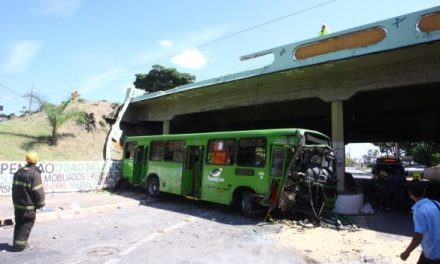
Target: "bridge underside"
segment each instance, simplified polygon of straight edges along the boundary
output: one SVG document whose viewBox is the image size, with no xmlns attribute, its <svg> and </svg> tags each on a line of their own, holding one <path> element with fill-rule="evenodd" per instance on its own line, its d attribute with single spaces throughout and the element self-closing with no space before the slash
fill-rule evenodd
<svg viewBox="0 0 440 264">
<path fill-rule="evenodd" d="M 360 92 L 343 102 L 344 112 L 344 129 L 345 143 L 366 142 L 411 141 L 420 141 L 424 140 L 439 141 L 440 129 L 440 83 L 429 83 L 388 89 Z M 272 128 L 295 127 L 314 129 L 331 136 L 331 110 L 330 103 L 317 98 L 304 99 L 262 104 L 178 115 L 174 116 L 170 121 L 170 133 L 187 133 Z M 124 129 L 128 135 L 153 134 L 162 134 L 162 122 L 154 121 L 138 122 L 138 126 L 128 125 L 132 129 Z"/>
<path fill-rule="evenodd" d="M 364 142 L 369 142 L 439 140 L 440 130 L 440 83 L 435 83 L 359 93 L 344 102 L 344 127 L 345 143 Z M 181 115 L 174 117 L 171 121 L 171 133 L 186 133 L 216 131 L 239 130 L 285 127 L 300 127 L 317 130 L 331 136 L 331 120 L 330 103 L 315 98 L 311 99 L 296 100 L 211 111 Z"/>
</svg>

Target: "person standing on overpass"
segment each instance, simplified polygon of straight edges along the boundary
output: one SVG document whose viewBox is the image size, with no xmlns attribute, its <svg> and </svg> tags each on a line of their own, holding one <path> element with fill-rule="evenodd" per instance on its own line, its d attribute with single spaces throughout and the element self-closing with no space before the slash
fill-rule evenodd
<svg viewBox="0 0 440 264">
<path fill-rule="evenodd" d="M 318 32 L 318 36 L 324 36 L 329 34 L 329 30 L 327 26 L 324 24 L 323 24 L 320 31 Z"/>
</svg>

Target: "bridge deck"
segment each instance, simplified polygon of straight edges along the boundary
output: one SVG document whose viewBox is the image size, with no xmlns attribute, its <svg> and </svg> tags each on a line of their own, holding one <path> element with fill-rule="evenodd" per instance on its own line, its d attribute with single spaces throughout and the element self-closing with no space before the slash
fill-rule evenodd
<svg viewBox="0 0 440 264">
<path fill-rule="evenodd" d="M 177 87 L 169 90 L 141 95 L 133 98 L 131 102 L 134 103 L 184 92 L 189 90 L 208 87 L 213 90 L 215 85 L 263 75 L 271 75 L 269 74 L 292 69 L 296 69 L 313 65 L 326 63 L 371 54 L 385 52 L 397 49 L 434 42 L 440 40 L 440 6 L 396 17 L 358 27 L 315 38 L 289 44 L 244 56 L 240 59 L 244 60 L 271 54 L 274 58 L 273 63 L 262 68 L 237 73 Z"/>
</svg>

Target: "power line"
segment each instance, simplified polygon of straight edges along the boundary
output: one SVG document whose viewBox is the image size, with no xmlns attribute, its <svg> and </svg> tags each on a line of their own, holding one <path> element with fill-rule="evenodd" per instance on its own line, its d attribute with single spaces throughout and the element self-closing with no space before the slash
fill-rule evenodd
<svg viewBox="0 0 440 264">
<path fill-rule="evenodd" d="M 12 97 L 10 98 L 21 105 L 23 105 L 25 101 L 23 98 L 23 96 L 19 94 L 19 93 L 4 85 L 0 83 L 0 88 L 2 88 L 12 94 L 17 95 L 19 96 L 17 97 Z M 4 106 L 5 106 L 5 104 L 1 104 Z M 22 99 L 17 99 L 17 98 L 21 98 Z M 14 112 L 16 112 L 15 110 Z"/>
<path fill-rule="evenodd" d="M 11 93 L 15 94 L 19 94 L 18 95 L 20 94 L 15 91 L 0 83 L 0 87 Z"/>
<path fill-rule="evenodd" d="M 317 8 L 337 1 L 338 0 L 329 0 L 331 1 L 324 2 L 308 8 L 298 11 L 289 14 L 260 24 L 253 26 L 225 36 L 199 45 L 195 47 L 201 47 L 209 45 L 216 42 L 221 41 L 228 38 L 253 30 L 284 19 L 287 18 L 303 13 L 310 11 Z"/>
<path fill-rule="evenodd" d="M 277 22 L 284 19 L 298 15 L 329 4 L 338 1 L 336 0 L 328 0 L 330 1 L 323 2 L 314 6 L 297 11 L 294 12 L 281 17 L 276 18 L 254 26 L 241 30 L 207 42 L 194 46 L 195 48 L 199 48 L 204 47 L 223 40 L 227 39 L 252 30 Z M 125 73 L 130 72 L 136 69 L 149 65 L 149 64 L 175 56 L 181 53 L 183 51 L 178 51 L 180 52 L 173 53 L 169 55 L 164 56 L 164 57 L 153 60 L 151 62 L 136 66 L 126 70 L 97 79 L 83 84 L 85 86 L 118 76 Z M 62 92 L 68 91 L 67 89 Z"/>
</svg>

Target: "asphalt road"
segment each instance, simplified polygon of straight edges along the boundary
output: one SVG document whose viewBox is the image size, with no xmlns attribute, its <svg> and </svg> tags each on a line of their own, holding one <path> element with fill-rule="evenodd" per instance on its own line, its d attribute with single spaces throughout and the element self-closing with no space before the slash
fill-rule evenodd
<svg viewBox="0 0 440 264">
<path fill-rule="evenodd" d="M 255 263 L 306 263 L 306 259 L 293 249 L 282 245 L 273 235 L 279 230 L 279 226 L 260 224 L 258 219 L 254 220 L 243 217 L 228 207 L 187 200 L 181 197 L 165 195 L 156 200 L 147 201 L 141 206 L 115 209 L 96 213 L 81 213 L 73 218 L 46 221 L 37 223 L 32 232 L 30 241 L 35 247 L 31 250 L 18 253 L 9 251 L 13 233 L 13 227 L 0 228 L 0 259 L 2 264 L 13 263 L 103 263 L 109 264 L 122 263 L 180 263 L 184 264 L 195 263 Z"/>
</svg>

